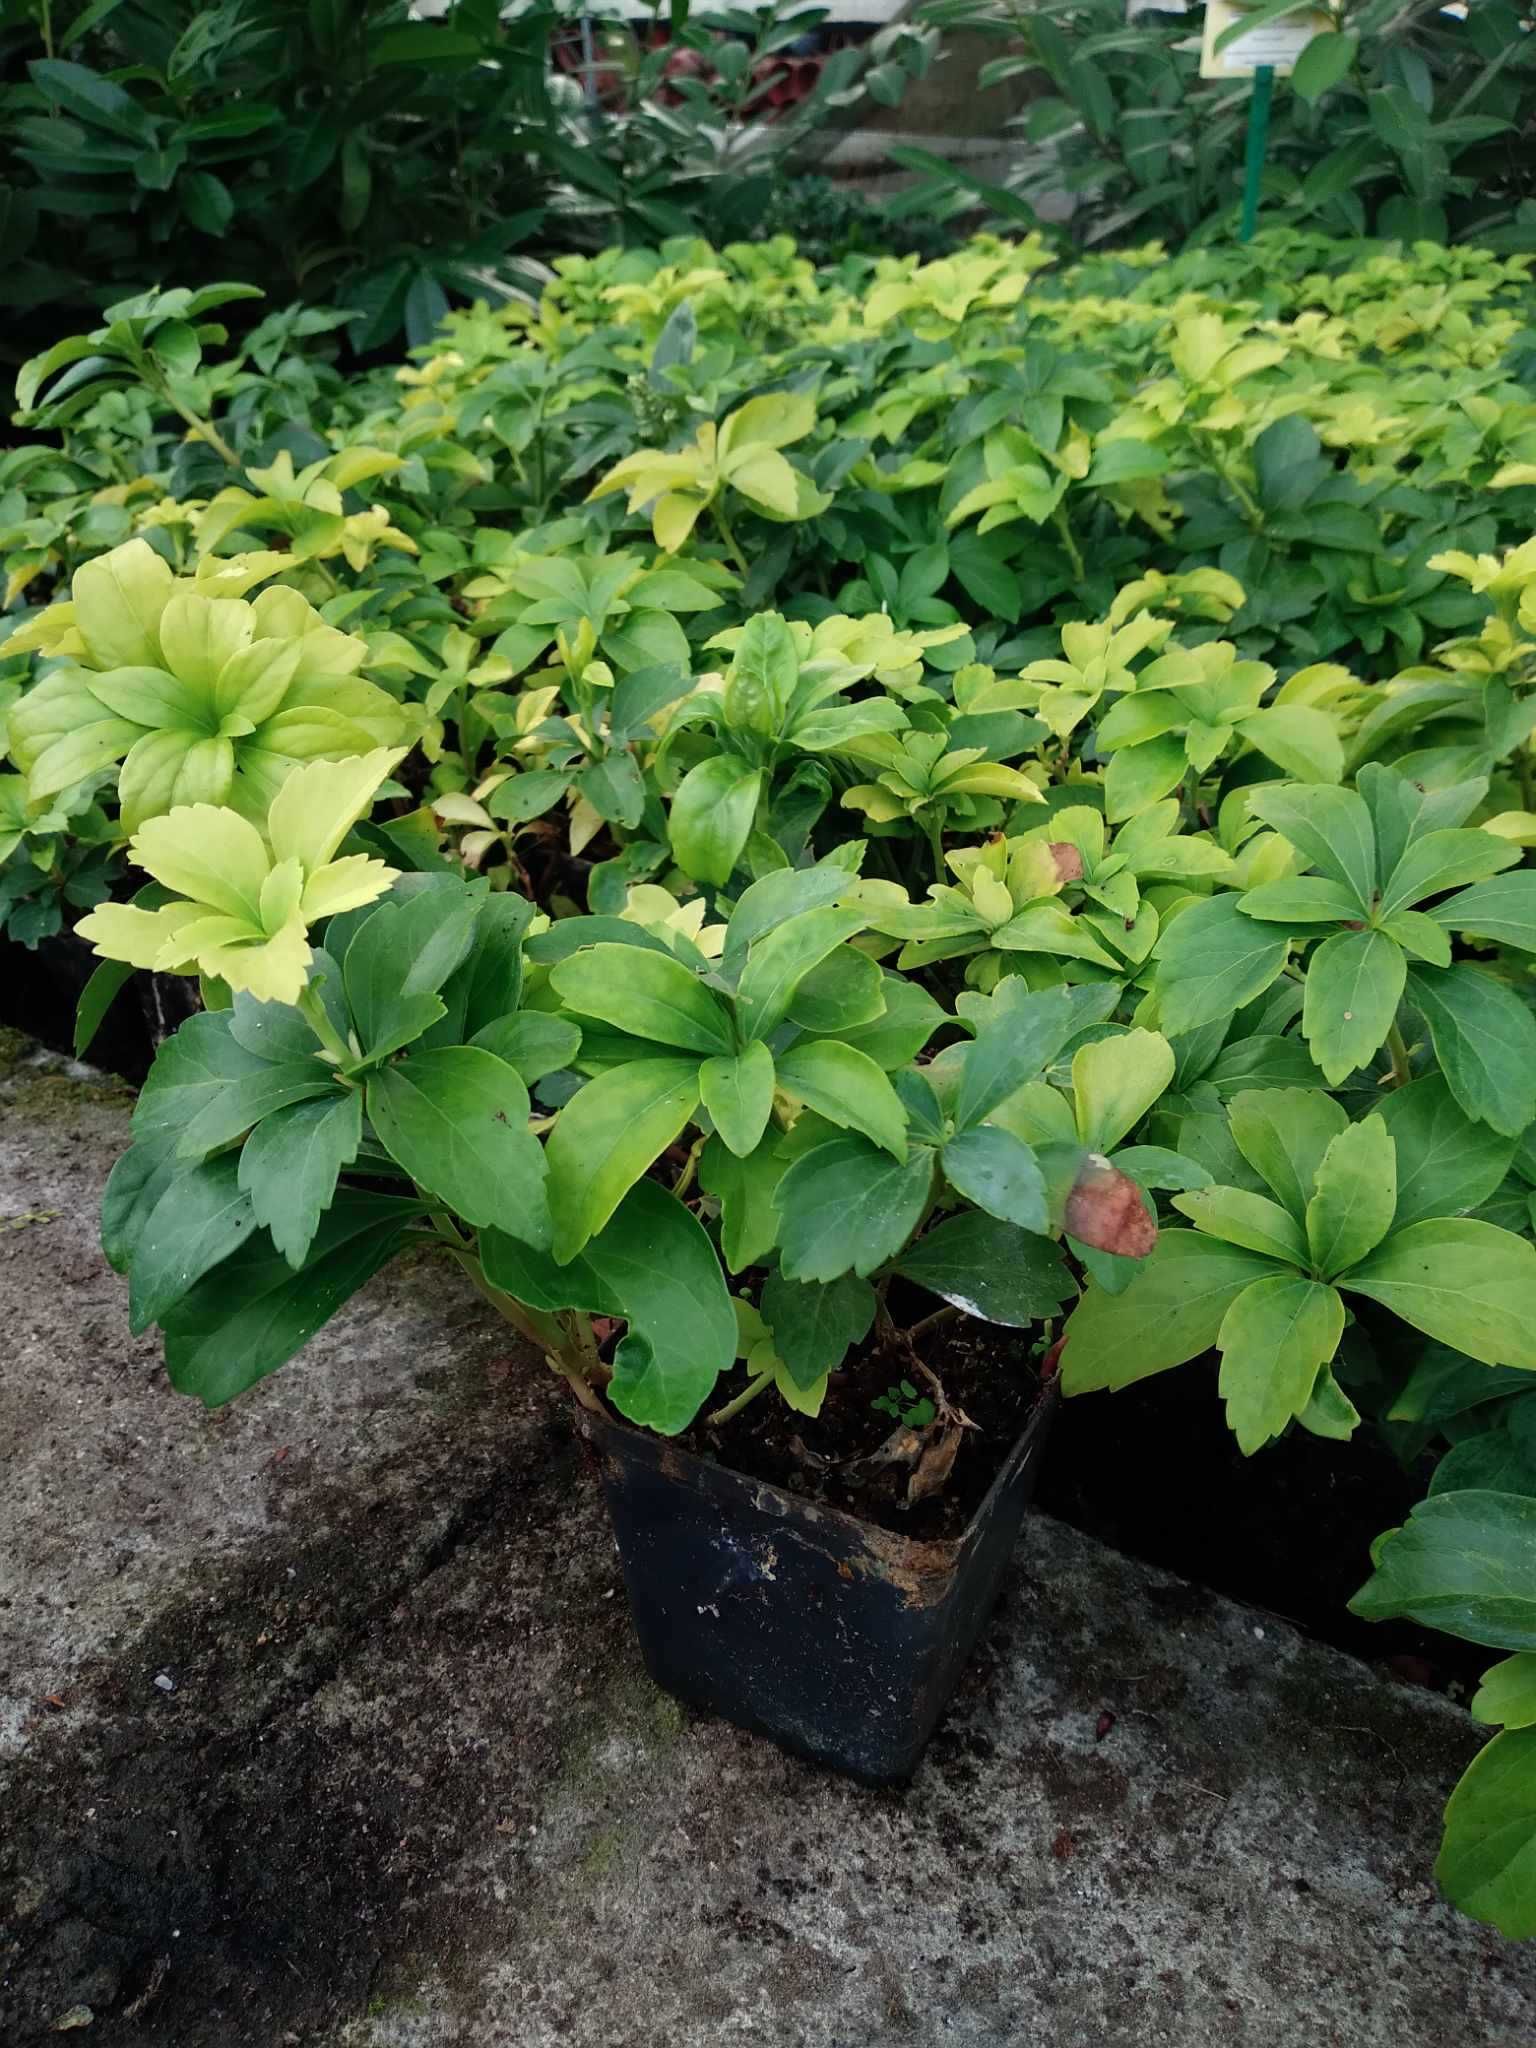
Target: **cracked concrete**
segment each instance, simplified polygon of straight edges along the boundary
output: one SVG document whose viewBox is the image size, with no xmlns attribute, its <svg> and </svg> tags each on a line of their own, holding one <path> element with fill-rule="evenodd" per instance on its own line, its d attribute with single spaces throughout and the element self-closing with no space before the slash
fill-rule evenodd
<svg viewBox="0 0 1536 2048">
<path fill-rule="evenodd" d="M 1536 1949 L 1513 1947 L 1451 1914 L 1428 1883 L 1441 1801 L 1480 1737 L 1462 1714 L 1256 1614 L 1107 1551 L 1043 1516 L 1029 1522 L 1002 1608 L 918 1777 L 905 1792 L 861 1790 L 671 1703 L 643 1677 L 600 1504 L 557 1388 L 448 1274 L 388 1272 L 293 1367 L 216 1418 L 168 1390 L 152 1342 L 127 1336 L 121 1287 L 95 1251 L 95 1204 L 129 1108 L 120 1091 L 21 1060 L 0 1087 L 0 1323 L 10 1336 L 0 1394 L 4 1542 L 0 1549 L 0 1709 L 6 1761 L 0 1839 L 0 2041 L 25 2044 L 78 2025 L 95 2042 L 255 2048 L 700 2048 L 735 2041 L 804 2047 L 1196 2044 L 1523 2048 L 1536 2032 Z"/>
</svg>

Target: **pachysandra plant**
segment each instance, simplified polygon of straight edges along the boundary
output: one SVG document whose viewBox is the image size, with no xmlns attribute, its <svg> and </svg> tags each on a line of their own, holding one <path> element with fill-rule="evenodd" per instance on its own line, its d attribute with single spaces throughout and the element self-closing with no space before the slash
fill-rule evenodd
<svg viewBox="0 0 1536 2048">
<path fill-rule="evenodd" d="M 233 809 L 200 803 L 181 806 L 142 824 L 130 843 L 131 858 L 172 898 L 155 908 L 105 903 L 75 927 L 102 958 L 153 971 L 198 974 L 263 1001 L 296 1004 L 304 999 L 312 956 L 306 932 L 312 924 L 373 902 L 388 889 L 397 871 L 361 852 L 336 859 L 338 848 L 400 756 L 380 749 L 366 755 L 292 769 L 272 802 L 262 831 Z"/>
<path fill-rule="evenodd" d="M 1383 1305 L 1410 1325 L 1488 1365 L 1509 1364 L 1536 1371 L 1536 1245 L 1462 1211 L 1490 1195 L 1508 1166 L 1509 1148 L 1458 1117 L 1437 1077 L 1429 1077 L 1383 1099 L 1380 1110 L 1352 1124 L 1344 1107 L 1322 1090 L 1254 1090 L 1234 1095 L 1227 1111 L 1234 1145 L 1263 1187 L 1212 1185 L 1175 1193 L 1171 1204 L 1196 1226 L 1164 1231 L 1148 1267 L 1121 1294 L 1091 1291 L 1068 1325 L 1063 1379 L 1074 1393 L 1125 1385 L 1217 1349 L 1221 1355 L 1220 1387 L 1229 1420 L 1244 1452 L 1253 1452 L 1295 1420 L 1323 1435 L 1349 1435 L 1360 1419 L 1329 1370 L 1345 1328 L 1346 1298 L 1359 1295 Z M 1449 1179 L 1443 1168 L 1453 1145 L 1472 1179 Z"/>
<path fill-rule="evenodd" d="M 69 604 L 52 607 L 37 627 L 64 665 L 53 668 L 11 708 L 8 745 L 34 799 L 49 797 L 119 761 L 118 792 L 126 832 L 180 804 L 228 804 L 258 818 L 295 762 L 355 754 L 406 740 L 410 722 L 388 693 L 357 675 L 367 651 L 363 640 L 330 627 L 295 590 L 274 584 L 251 601 L 221 592 L 269 577 L 273 558 L 217 565 L 209 578 L 178 579 L 146 542 L 137 539 L 77 570 Z"/>
</svg>

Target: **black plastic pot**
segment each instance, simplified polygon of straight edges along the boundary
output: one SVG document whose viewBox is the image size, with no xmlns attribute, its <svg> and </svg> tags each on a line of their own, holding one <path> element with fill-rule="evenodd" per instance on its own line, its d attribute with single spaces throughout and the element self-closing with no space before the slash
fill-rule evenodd
<svg viewBox="0 0 1536 2048">
<path fill-rule="evenodd" d="M 915 1541 L 705 1460 L 669 1441 L 583 1411 L 581 1423 L 596 1453 L 642 1651 L 650 1674 L 667 1692 L 870 1783 L 900 1781 L 912 1776 L 993 1606 L 1028 1502 L 1060 1395 L 1051 1380 L 971 1522 L 955 1539 Z"/>
</svg>

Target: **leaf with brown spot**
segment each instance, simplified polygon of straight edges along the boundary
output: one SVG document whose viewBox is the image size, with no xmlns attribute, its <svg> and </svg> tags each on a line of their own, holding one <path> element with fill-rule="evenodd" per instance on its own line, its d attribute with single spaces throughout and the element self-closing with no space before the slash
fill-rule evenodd
<svg viewBox="0 0 1536 2048">
<path fill-rule="evenodd" d="M 1101 1158 L 1090 1156 L 1083 1166 L 1067 1200 L 1062 1223 L 1067 1234 L 1091 1248 L 1133 1258 L 1147 1258 L 1157 1243 L 1157 1224 L 1147 1209 L 1137 1183 Z"/>
</svg>

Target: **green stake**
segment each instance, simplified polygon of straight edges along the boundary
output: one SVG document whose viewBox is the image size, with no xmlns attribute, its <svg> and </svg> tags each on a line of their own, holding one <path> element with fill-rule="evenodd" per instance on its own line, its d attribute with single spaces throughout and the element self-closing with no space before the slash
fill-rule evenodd
<svg viewBox="0 0 1536 2048">
<path fill-rule="evenodd" d="M 1245 243 L 1251 240 L 1256 230 L 1260 191 L 1274 76 L 1273 66 L 1260 66 L 1255 71 L 1246 146 L 1245 180 L 1239 240 Z"/>
</svg>

